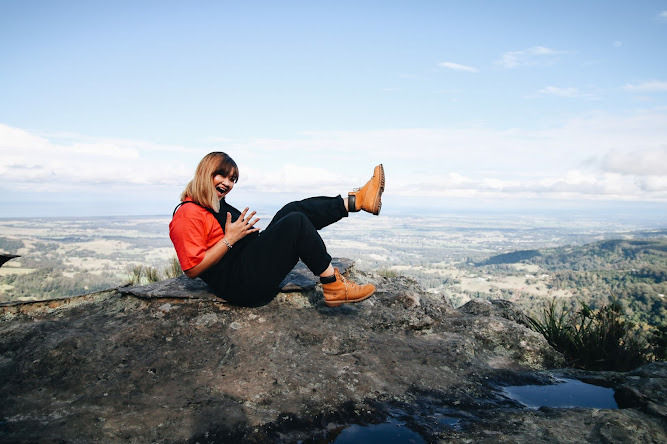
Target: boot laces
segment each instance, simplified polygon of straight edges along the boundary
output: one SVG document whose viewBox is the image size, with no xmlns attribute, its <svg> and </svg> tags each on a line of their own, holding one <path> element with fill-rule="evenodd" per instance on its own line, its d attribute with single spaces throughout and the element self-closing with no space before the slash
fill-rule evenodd
<svg viewBox="0 0 667 444">
<path fill-rule="evenodd" d="M 349 299 L 348 292 L 348 283 L 352 283 L 349 281 L 341 274 L 336 269 L 336 274 L 338 279 L 339 277 L 341 281 L 344 285 L 345 291 L 345 299 L 346 303 Z"/>
<path fill-rule="evenodd" d="M 353 188 L 353 192 L 361 191 L 362 189 L 366 187 L 370 181 L 371 182 L 375 177 L 375 173 L 364 186 L 356 188 Z"/>
</svg>

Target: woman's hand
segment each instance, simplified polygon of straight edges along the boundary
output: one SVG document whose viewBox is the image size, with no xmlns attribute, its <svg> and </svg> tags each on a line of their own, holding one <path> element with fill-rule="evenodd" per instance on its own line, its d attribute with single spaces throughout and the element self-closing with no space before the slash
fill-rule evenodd
<svg viewBox="0 0 667 444">
<path fill-rule="evenodd" d="M 251 233 L 258 232 L 260 228 L 254 228 L 254 226 L 259 220 L 259 218 L 251 219 L 256 214 L 256 210 L 245 216 L 249 209 L 246 207 L 241 213 L 239 217 L 235 222 L 231 223 L 231 213 L 227 212 L 227 218 L 225 226 L 225 234 L 224 239 L 233 244 L 241 239 Z"/>
<path fill-rule="evenodd" d="M 247 207 L 233 224 L 231 221 L 231 214 L 227 212 L 227 219 L 225 225 L 225 235 L 222 239 L 232 244 L 251 233 L 259 231 L 259 228 L 254 228 L 254 224 L 260 219 L 258 218 L 251 220 L 256 213 L 255 211 L 246 216 L 248 209 Z M 221 260 L 222 258 L 229 250 L 225 242 L 221 240 L 208 250 L 206 252 L 203 260 L 194 267 L 184 271 L 187 276 L 192 279 L 196 278 L 202 273 Z"/>
</svg>

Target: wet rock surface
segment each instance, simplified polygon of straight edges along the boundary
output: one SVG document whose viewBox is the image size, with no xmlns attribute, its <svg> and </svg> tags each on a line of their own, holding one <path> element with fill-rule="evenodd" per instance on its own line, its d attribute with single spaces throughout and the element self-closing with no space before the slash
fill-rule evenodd
<svg viewBox="0 0 667 444">
<path fill-rule="evenodd" d="M 36 304 L 32 308 L 6 309 L 0 320 L 0 442 L 294 442 L 332 436 L 346 424 L 380 423 L 390 416 L 421 434 L 427 442 L 665 442 L 665 394 L 667 366 L 659 362 L 627 374 L 576 372 L 558 368 L 563 359 L 538 335 L 521 324 L 516 310 L 506 301 L 482 305 L 478 300 L 456 311 L 444 295 L 425 292 L 415 281 L 404 277 L 388 278 L 352 271 L 354 281 L 375 283 L 378 293 L 362 303 L 334 308 L 324 306 L 319 285 L 299 292 L 280 293 L 274 302 L 259 308 L 236 308 L 214 298 L 174 296 L 179 284 L 167 283 L 146 298 L 115 289 L 55 306 Z M 621 410 L 526 408 L 502 394 L 503 385 L 547 383 L 558 375 L 593 379 L 626 393 Z"/>
</svg>

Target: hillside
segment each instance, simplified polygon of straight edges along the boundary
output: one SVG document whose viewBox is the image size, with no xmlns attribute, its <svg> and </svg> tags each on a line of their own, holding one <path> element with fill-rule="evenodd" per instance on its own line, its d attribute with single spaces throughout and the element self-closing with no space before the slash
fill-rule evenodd
<svg viewBox="0 0 667 444">
<path fill-rule="evenodd" d="M 476 266 L 496 275 L 516 273 L 518 266 L 533 266 L 533 275 L 547 276 L 543 284 L 553 291 L 565 291 L 571 294 L 571 303 L 575 305 L 579 301 L 586 302 L 595 308 L 615 300 L 622 305 L 629 317 L 638 322 L 653 325 L 663 325 L 667 320 L 667 239 L 663 236 L 650 238 L 605 240 L 580 246 L 554 248 L 537 251 L 531 250 L 493 256 Z M 524 305 L 535 306 L 535 300 L 523 301 Z"/>
</svg>

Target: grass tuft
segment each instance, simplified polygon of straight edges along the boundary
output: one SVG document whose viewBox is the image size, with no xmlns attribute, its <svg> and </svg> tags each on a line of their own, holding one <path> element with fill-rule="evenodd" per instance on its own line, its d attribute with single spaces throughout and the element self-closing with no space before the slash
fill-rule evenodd
<svg viewBox="0 0 667 444">
<path fill-rule="evenodd" d="M 164 268 L 164 273 L 165 279 L 176 278 L 183 274 L 183 270 L 182 270 L 179 262 L 177 256 L 173 255 L 171 259 L 169 265 Z"/>
<path fill-rule="evenodd" d="M 648 331 L 640 329 L 626 318 L 620 304 L 613 302 L 596 310 L 581 301 L 579 309 L 567 308 L 566 303 L 558 304 L 553 299 L 538 316 L 528 318 L 531 327 L 545 337 L 552 346 L 563 354 L 567 362 L 574 367 L 593 370 L 628 371 L 648 362 L 665 359 L 665 348 L 667 341 L 667 326 Z"/>
<path fill-rule="evenodd" d="M 397 277 L 401 274 L 397 271 L 387 267 L 383 267 L 376 270 L 375 271 L 378 275 L 389 278 Z"/>
<path fill-rule="evenodd" d="M 153 267 L 142 265 L 134 265 L 128 266 L 129 277 L 125 285 L 143 285 L 153 283 L 165 279 L 175 278 L 183 274 L 180 264 L 176 256 L 173 256 L 168 266 L 164 267 L 163 274 L 160 274 L 159 270 Z"/>
</svg>

